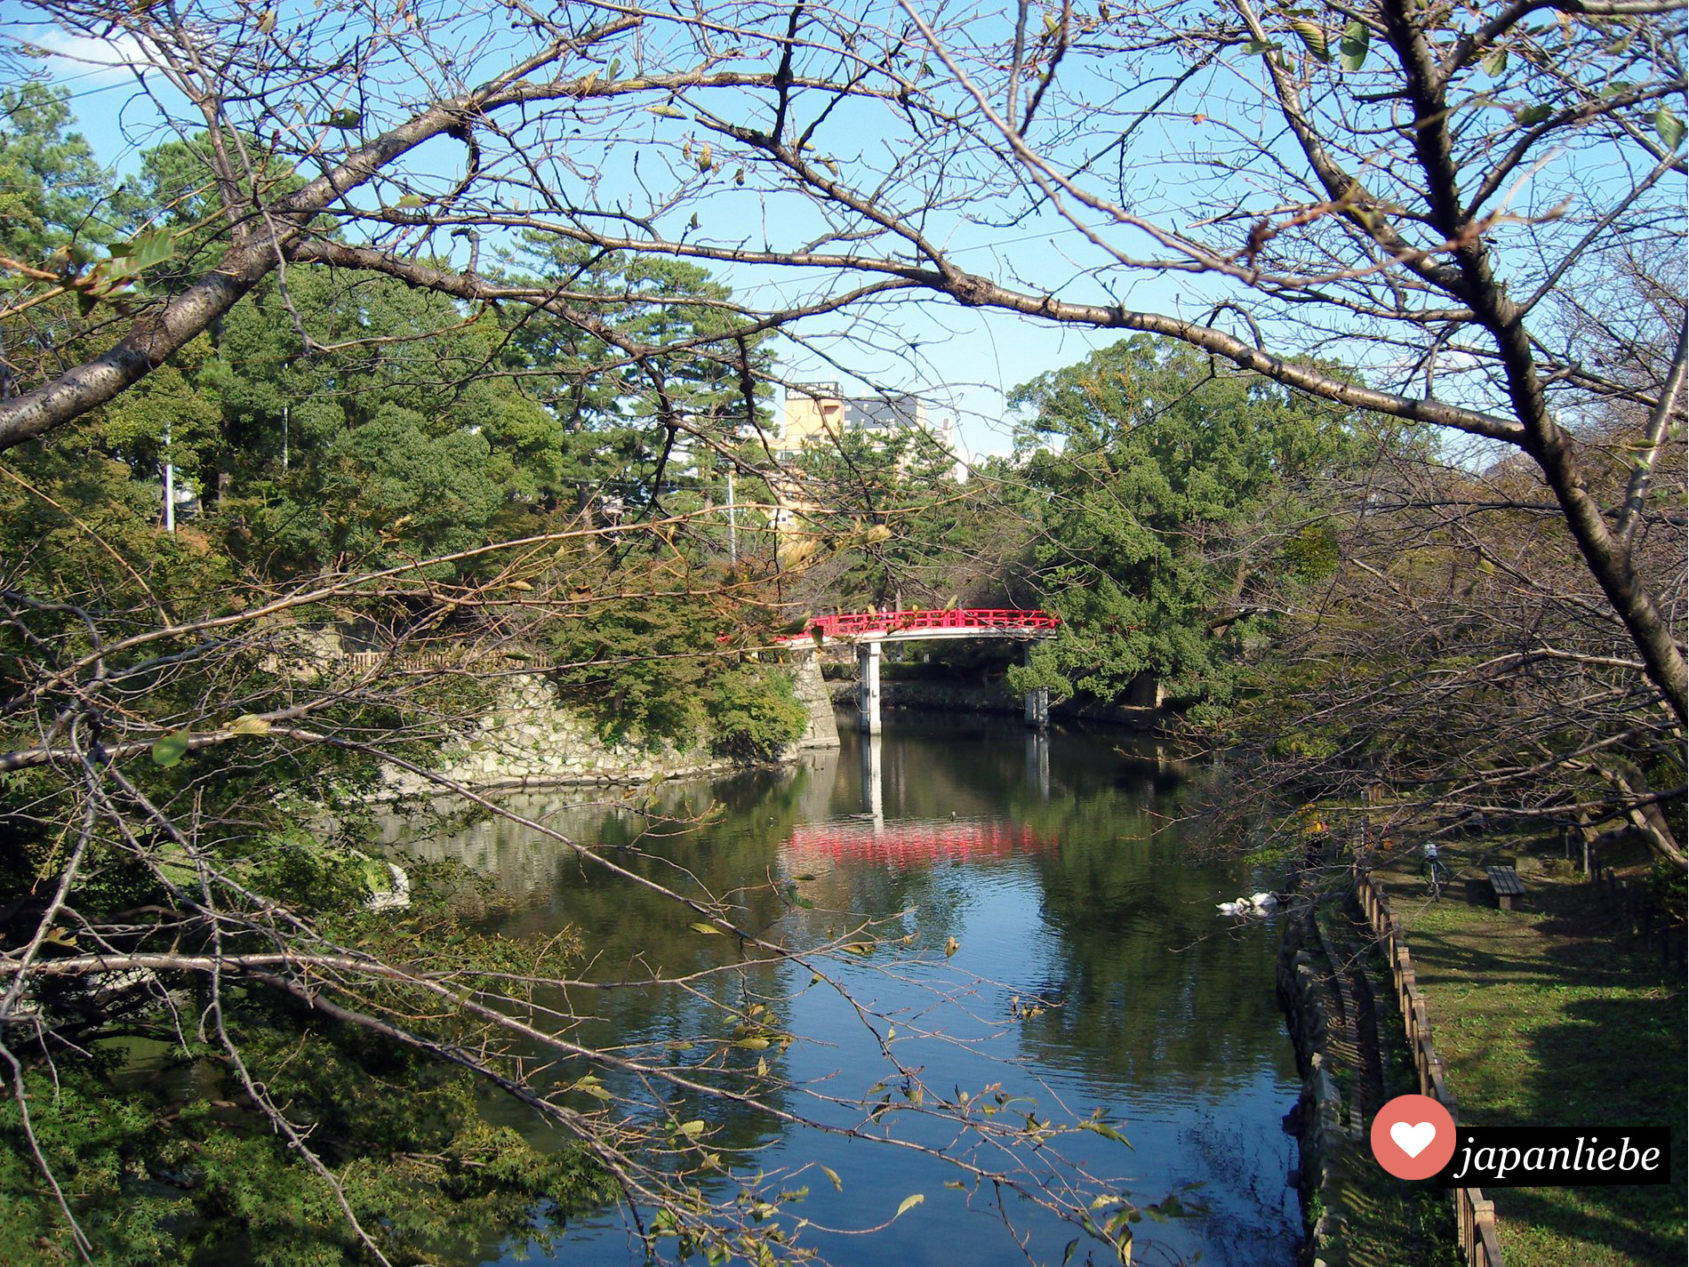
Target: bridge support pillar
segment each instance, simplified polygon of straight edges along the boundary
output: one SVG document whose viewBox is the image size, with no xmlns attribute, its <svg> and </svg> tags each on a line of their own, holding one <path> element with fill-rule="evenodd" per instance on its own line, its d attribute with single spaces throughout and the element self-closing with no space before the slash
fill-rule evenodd
<svg viewBox="0 0 1689 1267">
<path fill-rule="evenodd" d="M 880 644 L 878 640 L 867 640 L 860 643 L 857 648 L 858 668 L 858 713 L 859 729 L 863 734 L 878 735 L 881 731 Z"/>
<path fill-rule="evenodd" d="M 1049 720 L 1049 692 L 1047 687 L 1038 687 L 1027 690 L 1024 694 L 1024 720 L 1026 725 L 1042 731 L 1048 728 Z M 1032 656 L 1032 644 L 1028 643 L 1023 651 L 1023 663 L 1030 664 Z"/>
</svg>

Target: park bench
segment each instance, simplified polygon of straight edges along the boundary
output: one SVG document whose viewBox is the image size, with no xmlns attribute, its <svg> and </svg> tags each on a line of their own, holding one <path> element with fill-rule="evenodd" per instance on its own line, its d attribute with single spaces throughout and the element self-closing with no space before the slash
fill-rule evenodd
<svg viewBox="0 0 1689 1267">
<path fill-rule="evenodd" d="M 1485 870 L 1491 887 L 1501 909 L 1512 910 L 1517 899 L 1525 895 L 1524 886 L 1515 868 L 1511 866 L 1487 866 Z"/>
</svg>

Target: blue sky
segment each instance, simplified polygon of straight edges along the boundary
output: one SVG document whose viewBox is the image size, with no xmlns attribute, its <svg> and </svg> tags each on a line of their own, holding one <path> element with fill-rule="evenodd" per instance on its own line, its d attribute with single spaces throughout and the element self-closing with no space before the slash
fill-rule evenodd
<svg viewBox="0 0 1689 1267">
<path fill-rule="evenodd" d="M 1008 452 L 1013 442 L 1005 398 L 1017 385 L 1079 359 L 1119 338 L 1118 334 L 1036 322 L 1013 314 L 965 308 L 923 294 L 885 305 L 835 315 L 804 326 L 805 344 L 782 339 L 779 350 L 784 374 L 793 381 L 839 381 L 848 393 L 917 391 L 957 420 L 960 442 L 969 458 Z M 22 9 L 0 2 L 9 29 L 61 55 L 50 60 L 55 82 L 69 90 L 78 128 L 118 178 L 134 169 L 141 151 L 172 136 L 158 106 L 141 89 L 133 69 L 146 61 L 136 45 L 73 38 L 47 27 L 26 28 Z M 1008 233 L 972 222 L 963 214 L 948 227 L 945 238 L 956 261 L 971 270 L 1000 278 L 1027 277 L 1047 286 L 1050 279 L 1082 273 L 1086 247 L 1055 221 L 1024 223 Z M 718 267 L 713 271 L 753 303 L 765 290 L 794 285 L 789 274 L 734 272 Z M 1173 295 L 1152 281 L 1129 293 L 1133 306 L 1177 308 Z M 184 105 L 154 73 L 145 80 L 173 115 Z M 1107 298 L 1093 286 L 1080 281 L 1076 297 Z M 772 206 L 770 216 L 791 216 L 792 210 Z"/>
</svg>

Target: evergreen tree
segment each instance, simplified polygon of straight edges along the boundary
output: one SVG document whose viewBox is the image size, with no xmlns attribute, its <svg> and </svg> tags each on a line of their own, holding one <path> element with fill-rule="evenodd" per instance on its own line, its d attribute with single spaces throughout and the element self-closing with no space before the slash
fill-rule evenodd
<svg viewBox="0 0 1689 1267">
<path fill-rule="evenodd" d="M 1311 545 L 1319 533 L 1319 508 L 1309 500 L 1314 481 L 1355 452 L 1350 411 L 1293 397 L 1266 380 L 1217 367 L 1197 352 L 1137 335 L 1018 388 L 1011 400 L 1028 414 L 1018 436 L 1026 480 L 1048 495 L 1036 557 L 1049 604 L 1065 619 L 1061 637 L 1038 653 L 1026 681 L 1108 700 L 1121 696 L 1139 674 L 1152 674 L 1177 698 L 1223 703 L 1233 690 L 1236 665 L 1265 644 L 1279 590 L 1266 581 L 1299 569 L 1316 578 L 1322 563 Z"/>
</svg>

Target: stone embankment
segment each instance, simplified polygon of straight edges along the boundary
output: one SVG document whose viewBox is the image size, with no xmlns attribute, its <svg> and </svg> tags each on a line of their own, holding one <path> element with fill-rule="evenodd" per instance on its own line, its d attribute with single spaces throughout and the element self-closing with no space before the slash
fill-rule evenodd
<svg viewBox="0 0 1689 1267">
<path fill-rule="evenodd" d="M 1359 1062 L 1352 1010 L 1346 1015 L 1340 988 L 1312 906 L 1297 908 L 1285 932 L 1278 968 L 1278 989 L 1303 1079 L 1303 1092 L 1289 1124 L 1299 1139 L 1298 1185 L 1307 1226 L 1307 1238 L 1302 1261 L 1315 1267 L 1335 1267 L 1348 1261 L 1343 1249 L 1342 1188 L 1351 1151 L 1361 1145 L 1360 1132 L 1351 1121 L 1356 1104 L 1347 1105 L 1337 1075 L 1353 1088 Z"/>
<path fill-rule="evenodd" d="M 647 743 L 637 739 L 606 741 L 589 720 L 563 706 L 552 684 L 541 674 L 517 674 L 502 682 L 484 714 L 442 749 L 434 774 L 448 783 L 479 790 L 642 782 L 719 773 L 740 768 L 740 763 L 712 754 L 703 739 L 684 750 L 669 742 Z M 839 746 L 838 734 L 824 684 L 814 660 L 801 657 L 792 667 L 795 695 L 809 708 L 810 720 L 804 735 L 779 755 L 780 762 L 794 760 L 801 749 Z M 393 795 L 410 795 L 443 790 L 441 784 L 418 774 L 388 768 L 385 778 Z"/>
<path fill-rule="evenodd" d="M 1443 1190 L 1390 1177 L 1371 1156 L 1369 1125 L 1382 1106 L 1396 1095 L 1427 1089 L 1414 1081 L 1414 1066 L 1402 1039 L 1402 1022 L 1392 1003 L 1389 970 L 1380 958 L 1375 931 L 1351 894 L 1346 894 L 1296 907 L 1286 931 L 1278 968 L 1278 985 L 1304 1082 L 1302 1098 L 1288 1125 L 1301 1140 L 1299 1179 L 1307 1236 L 1300 1261 L 1307 1267 L 1446 1267 L 1458 1241 L 1454 1209 Z M 1500 1267 L 1499 1254 L 1488 1258 L 1489 1267 Z"/>
</svg>

